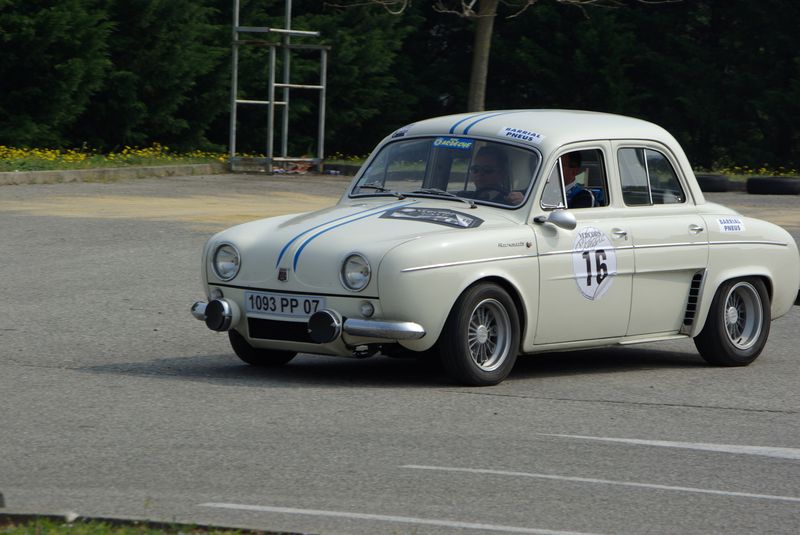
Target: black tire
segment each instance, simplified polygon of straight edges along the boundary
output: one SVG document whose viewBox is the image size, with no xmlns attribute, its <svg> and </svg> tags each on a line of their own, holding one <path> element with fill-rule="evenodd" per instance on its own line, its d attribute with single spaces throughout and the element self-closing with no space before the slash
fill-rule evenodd
<svg viewBox="0 0 800 535">
<path fill-rule="evenodd" d="M 704 328 L 694 340 L 696 346 L 704 360 L 711 364 L 723 366 L 746 366 L 758 357 L 767 341 L 771 323 L 770 302 L 766 287 L 763 281 L 757 278 L 744 278 L 727 281 L 719 287 L 712 302 Z"/>
<path fill-rule="evenodd" d="M 296 356 L 296 352 L 254 348 L 247 342 L 241 334 L 234 330 L 228 331 L 230 344 L 238 357 L 247 364 L 260 367 L 276 367 L 281 366 L 287 363 Z"/>
<path fill-rule="evenodd" d="M 728 192 L 730 187 L 730 182 L 728 177 L 724 175 L 702 174 L 697 174 L 696 177 L 701 190 L 704 192 Z"/>
<path fill-rule="evenodd" d="M 789 177 L 752 177 L 747 180 L 747 192 L 751 194 L 764 194 L 787 195 L 793 195 L 800 194 L 800 179 Z"/>
<path fill-rule="evenodd" d="M 442 363 L 447 373 L 456 383 L 473 386 L 484 386 L 495 385 L 501 382 L 507 377 L 514 365 L 518 353 L 520 332 L 518 314 L 513 301 L 505 290 L 493 283 L 480 283 L 468 289 L 459 297 L 449 315 L 438 344 Z"/>
</svg>

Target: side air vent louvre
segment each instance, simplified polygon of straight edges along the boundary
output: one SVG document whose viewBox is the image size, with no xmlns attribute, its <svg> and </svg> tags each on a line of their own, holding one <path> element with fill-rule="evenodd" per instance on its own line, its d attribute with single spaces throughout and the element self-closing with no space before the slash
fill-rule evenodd
<svg viewBox="0 0 800 535">
<path fill-rule="evenodd" d="M 684 327 L 688 327 L 692 325 L 694 321 L 696 313 L 698 300 L 703 276 L 703 272 L 698 272 L 693 276 L 688 297 L 683 323 Z"/>
</svg>

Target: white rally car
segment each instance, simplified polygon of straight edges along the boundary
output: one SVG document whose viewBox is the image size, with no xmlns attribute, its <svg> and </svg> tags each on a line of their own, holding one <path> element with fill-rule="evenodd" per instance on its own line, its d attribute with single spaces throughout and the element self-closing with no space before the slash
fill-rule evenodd
<svg viewBox="0 0 800 535">
<path fill-rule="evenodd" d="M 682 148 L 666 130 L 642 120 L 602 113 L 548 110 L 505 110 L 440 117 L 411 124 L 392 133 L 379 144 L 336 205 L 324 210 L 254 221 L 219 232 L 206 243 L 202 260 L 202 275 L 208 300 L 194 303 L 191 313 L 215 331 L 227 331 L 235 354 L 250 365 L 281 366 L 299 353 L 352 356 L 416 354 L 440 359 L 453 381 L 473 385 L 496 385 L 508 375 L 518 355 L 692 337 L 702 357 L 710 363 L 727 366 L 748 365 L 763 351 L 772 320 L 786 314 L 797 298 L 800 285 L 800 258 L 795 240 L 781 228 L 705 200 Z"/>
</svg>

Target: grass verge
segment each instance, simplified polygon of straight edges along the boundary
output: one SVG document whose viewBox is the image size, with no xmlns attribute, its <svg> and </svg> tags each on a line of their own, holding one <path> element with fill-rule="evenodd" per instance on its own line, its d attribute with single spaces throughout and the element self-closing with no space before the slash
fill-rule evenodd
<svg viewBox="0 0 800 535">
<path fill-rule="evenodd" d="M 0 534 L 5 535 L 160 535 L 282 535 L 276 532 L 271 532 L 248 530 L 239 530 L 208 526 L 161 523 L 112 519 L 89 519 L 77 518 L 71 522 L 60 516 L 5 515 L 0 515 Z"/>
</svg>

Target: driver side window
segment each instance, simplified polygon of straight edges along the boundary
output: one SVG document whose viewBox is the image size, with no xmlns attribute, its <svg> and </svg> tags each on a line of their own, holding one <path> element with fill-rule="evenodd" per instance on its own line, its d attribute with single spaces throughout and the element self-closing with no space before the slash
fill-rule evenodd
<svg viewBox="0 0 800 535">
<path fill-rule="evenodd" d="M 602 151 L 597 149 L 587 149 L 568 152 L 560 156 L 549 176 L 542 195 L 541 206 L 546 209 L 553 209 L 566 207 L 570 209 L 578 209 L 605 206 L 609 204 L 607 181 Z"/>
</svg>

